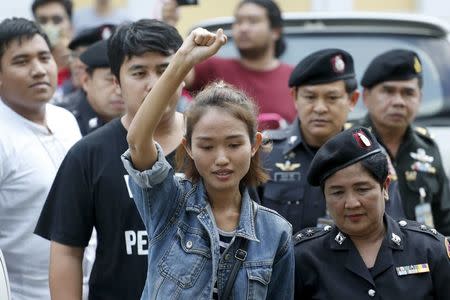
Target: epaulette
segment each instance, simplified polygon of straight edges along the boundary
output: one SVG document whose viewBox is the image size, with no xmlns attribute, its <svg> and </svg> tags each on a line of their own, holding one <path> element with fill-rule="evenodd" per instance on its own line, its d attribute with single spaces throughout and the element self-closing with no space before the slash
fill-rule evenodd
<svg viewBox="0 0 450 300">
<path fill-rule="evenodd" d="M 296 245 L 309 240 L 317 238 L 326 234 L 331 231 L 332 227 L 333 226 L 327 225 L 326 226 L 322 228 L 318 227 L 311 227 L 303 229 L 295 234 L 293 235 L 294 245 Z"/>
<path fill-rule="evenodd" d="M 407 220 L 402 220 L 398 221 L 398 223 L 401 229 L 406 230 L 408 230 L 422 233 L 423 234 L 434 237 L 435 239 L 440 240 L 441 235 L 436 229 L 428 227 L 428 226 L 415 221 Z"/>
<path fill-rule="evenodd" d="M 267 130 L 263 132 L 263 138 L 271 140 L 282 140 L 286 139 L 289 135 L 288 131 L 284 129 L 280 129 L 276 130 Z"/>
<path fill-rule="evenodd" d="M 346 122 L 343 127 L 345 131 L 346 130 L 351 128 L 356 124 L 354 124 L 351 122 Z"/>
<path fill-rule="evenodd" d="M 434 140 L 427 129 L 424 127 L 414 126 L 413 128 L 414 130 L 419 136 L 427 138 L 429 140 L 434 141 Z"/>
</svg>

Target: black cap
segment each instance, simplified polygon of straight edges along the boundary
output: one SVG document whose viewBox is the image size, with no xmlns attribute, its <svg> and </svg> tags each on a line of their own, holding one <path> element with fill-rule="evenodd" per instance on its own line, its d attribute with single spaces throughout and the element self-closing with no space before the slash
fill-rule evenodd
<svg viewBox="0 0 450 300">
<path fill-rule="evenodd" d="M 100 40 L 108 39 L 112 34 L 117 26 L 110 24 L 105 24 L 100 26 L 86 29 L 82 31 L 69 43 L 68 48 L 74 51 L 78 47 L 85 46 L 89 46 L 96 42 Z"/>
<path fill-rule="evenodd" d="M 371 132 L 366 127 L 356 127 L 341 132 L 329 140 L 323 145 L 319 149 L 313 159 L 308 172 L 307 179 L 312 186 L 320 186 L 324 180 L 339 170 L 356 163 L 381 151 L 381 147 Z"/>
<path fill-rule="evenodd" d="M 80 56 L 80 60 L 91 69 L 100 68 L 110 68 L 107 52 L 107 40 L 102 40 L 95 43 L 88 48 Z"/>
<path fill-rule="evenodd" d="M 299 62 L 291 74 L 289 81 L 289 87 L 296 87 L 309 84 L 313 85 L 326 83 L 353 78 L 355 78 L 354 65 L 352 56 L 346 51 L 339 49 L 324 49 L 311 54 Z"/>
<path fill-rule="evenodd" d="M 396 49 L 385 52 L 374 58 L 367 68 L 362 78 L 361 83 L 362 87 L 370 88 L 384 81 L 397 80 L 408 80 L 414 78 L 422 78 L 422 65 L 419 56 L 413 51 L 401 49 Z"/>
</svg>

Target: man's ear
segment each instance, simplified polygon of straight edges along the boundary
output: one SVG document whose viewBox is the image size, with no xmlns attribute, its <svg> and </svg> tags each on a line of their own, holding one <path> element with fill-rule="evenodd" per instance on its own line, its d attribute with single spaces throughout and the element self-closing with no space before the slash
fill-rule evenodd
<svg viewBox="0 0 450 300">
<path fill-rule="evenodd" d="M 186 152 L 189 156 L 192 160 L 193 158 L 193 157 L 191 149 L 187 142 L 186 138 L 183 137 L 182 140 L 182 144 L 184 147 Z"/>
<path fill-rule="evenodd" d="M 350 112 L 351 110 L 352 112 L 355 107 L 358 101 L 360 94 L 358 90 L 355 90 L 355 91 L 351 93 L 350 98 Z"/>
</svg>

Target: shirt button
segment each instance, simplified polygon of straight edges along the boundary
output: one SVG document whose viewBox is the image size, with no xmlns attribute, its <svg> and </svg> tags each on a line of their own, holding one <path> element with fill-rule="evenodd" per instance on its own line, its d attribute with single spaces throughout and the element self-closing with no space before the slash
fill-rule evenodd
<svg viewBox="0 0 450 300">
<path fill-rule="evenodd" d="M 186 247 L 187 249 L 191 249 L 193 245 L 192 240 L 191 242 L 190 240 L 186 242 Z"/>
<path fill-rule="evenodd" d="M 298 204 L 299 206 L 300 202 L 298 200 L 295 202 L 297 206 Z"/>
<path fill-rule="evenodd" d="M 370 297 L 374 297 L 376 292 L 374 291 L 376 290 L 370 289 L 368 290 L 368 294 Z"/>
<path fill-rule="evenodd" d="M 291 201 L 287 201 L 287 204 L 290 205 L 291 203 Z"/>
</svg>

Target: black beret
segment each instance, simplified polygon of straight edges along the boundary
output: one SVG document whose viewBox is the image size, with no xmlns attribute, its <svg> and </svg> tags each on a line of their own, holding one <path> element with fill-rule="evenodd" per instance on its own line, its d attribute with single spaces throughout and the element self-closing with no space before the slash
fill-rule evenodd
<svg viewBox="0 0 450 300">
<path fill-rule="evenodd" d="M 339 49 L 325 49 L 312 53 L 299 62 L 292 72 L 289 81 L 289 87 L 296 87 L 309 84 L 313 85 L 326 83 L 353 78 L 355 78 L 354 65 L 352 56 L 346 51 Z"/>
<path fill-rule="evenodd" d="M 307 177 L 308 182 L 313 186 L 320 186 L 324 180 L 339 170 L 351 165 L 377 153 L 381 152 L 381 147 L 371 132 L 366 127 L 355 127 L 341 132 L 329 140 L 323 145 L 319 149 L 313 159 L 308 172 Z"/>
<path fill-rule="evenodd" d="M 86 29 L 82 31 L 69 43 L 68 48 L 74 51 L 78 47 L 85 46 L 89 46 L 96 42 L 100 40 L 108 39 L 112 34 L 117 26 L 110 24 L 105 24 L 100 26 Z"/>
<path fill-rule="evenodd" d="M 107 40 L 101 40 L 88 47 L 80 56 L 80 60 L 91 69 L 100 68 L 110 68 L 107 52 Z"/>
<path fill-rule="evenodd" d="M 362 87 L 370 88 L 384 81 L 397 80 L 408 80 L 414 78 L 422 78 L 422 65 L 419 56 L 413 51 L 401 49 L 395 49 L 383 53 L 373 59 L 367 68 L 362 78 L 361 83 Z"/>
</svg>

